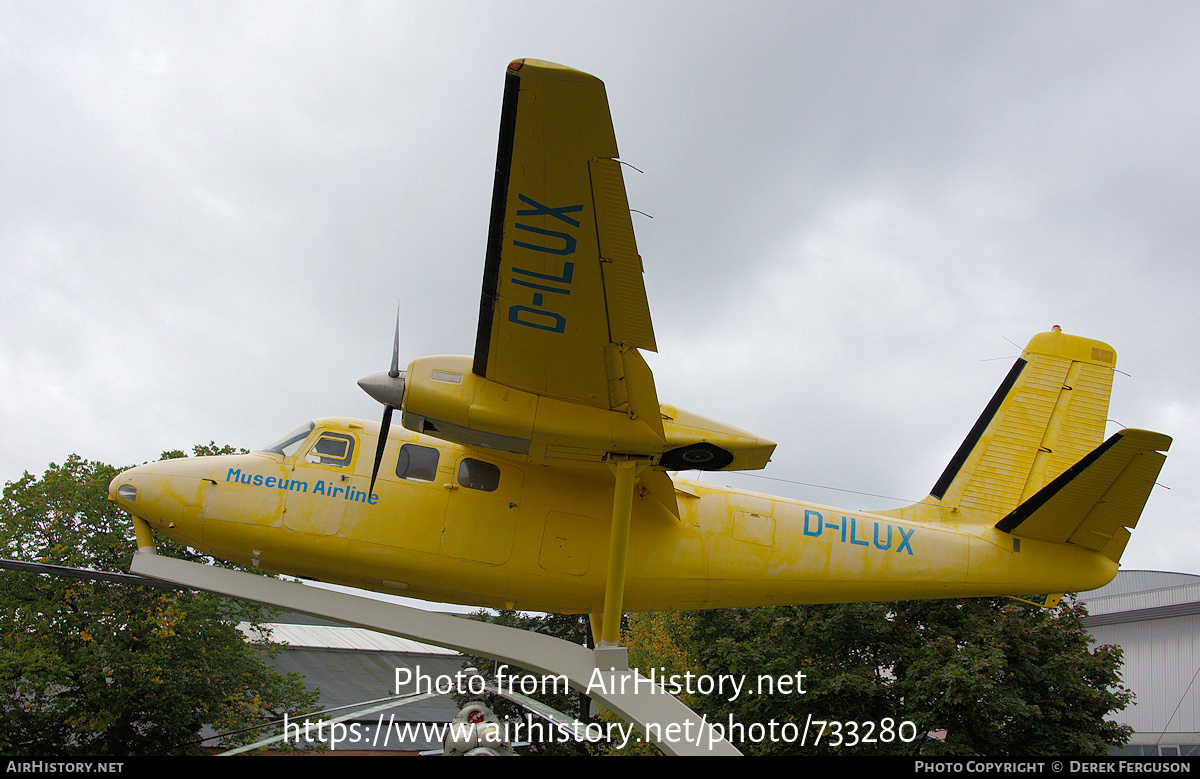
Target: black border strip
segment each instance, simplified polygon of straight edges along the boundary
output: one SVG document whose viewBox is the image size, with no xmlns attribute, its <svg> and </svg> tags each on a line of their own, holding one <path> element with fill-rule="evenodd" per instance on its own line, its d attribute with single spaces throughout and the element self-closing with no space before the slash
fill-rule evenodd
<svg viewBox="0 0 1200 779">
<path fill-rule="evenodd" d="M 1027 362 L 1024 358 L 1018 358 L 1008 374 L 955 454 L 931 491 L 931 495 L 939 500 L 943 498 L 950 485 L 958 474 L 966 460 L 991 422 L 1006 397 L 1016 382 Z"/>
<path fill-rule="evenodd" d="M 996 529 L 1011 533 L 1024 521 L 1104 454 L 1123 437 L 1121 433 L 1116 433 L 1050 483 L 1017 507 L 995 525 Z"/>
<path fill-rule="evenodd" d="M 489 231 L 487 245 L 473 371 L 476 375 L 485 376 L 489 357 L 492 323 L 497 299 L 507 195 L 511 170 L 520 80 L 520 76 L 510 71 L 506 74 L 506 78 L 499 132 L 499 138 Z"/>
</svg>

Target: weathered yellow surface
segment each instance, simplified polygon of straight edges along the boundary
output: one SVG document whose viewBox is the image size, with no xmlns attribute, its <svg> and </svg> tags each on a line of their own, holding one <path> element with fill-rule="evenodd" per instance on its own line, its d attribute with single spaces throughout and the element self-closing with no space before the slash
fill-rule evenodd
<svg viewBox="0 0 1200 779">
<path fill-rule="evenodd" d="M 380 475 L 373 506 L 365 496 L 377 426 L 368 422 L 361 431 L 347 480 L 303 460 L 303 449 L 291 458 L 268 454 L 166 461 L 126 471 L 113 483 L 138 485 L 136 502 L 113 498 L 162 533 L 225 559 L 279 572 L 438 601 L 560 612 L 598 611 L 602 608 L 612 506 L 612 477 L 589 469 L 532 467 L 506 458 L 406 432 L 392 434 L 384 459 L 394 464 L 400 445 L 414 443 L 439 450 L 439 464 L 434 482 L 399 479 L 386 470 Z M 626 611 L 1078 591 L 1102 586 L 1117 572 L 1117 562 L 1085 546 L 1023 538 L 1017 552 L 1011 535 L 985 524 L 956 521 L 949 510 L 934 523 L 807 503 L 678 479 L 678 520 L 650 492 L 634 495 L 624 598 Z M 456 474 L 464 457 L 491 463 L 500 470 L 499 488 L 489 493 L 460 486 Z M 347 420 L 323 420 L 310 438 L 324 429 L 351 431 Z"/>
</svg>

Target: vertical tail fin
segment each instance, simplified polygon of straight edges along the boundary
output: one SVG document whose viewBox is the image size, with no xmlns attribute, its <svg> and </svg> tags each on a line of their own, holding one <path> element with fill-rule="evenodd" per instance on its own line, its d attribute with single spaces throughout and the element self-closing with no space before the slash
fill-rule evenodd
<svg viewBox="0 0 1200 779">
<path fill-rule="evenodd" d="M 1034 336 L 930 492 L 937 505 L 973 514 L 979 511 L 991 516 L 1005 516 L 1092 451 L 1103 441 L 1115 362 L 1115 350 L 1102 342 L 1065 334 L 1056 326 L 1052 331 Z"/>
</svg>

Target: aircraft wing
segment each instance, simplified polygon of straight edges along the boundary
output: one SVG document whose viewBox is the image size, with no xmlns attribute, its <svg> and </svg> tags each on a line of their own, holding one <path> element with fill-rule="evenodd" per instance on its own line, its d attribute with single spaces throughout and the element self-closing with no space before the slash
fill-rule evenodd
<svg viewBox="0 0 1200 779">
<path fill-rule="evenodd" d="M 1015 509 L 995 526 L 999 529 L 1022 537 L 1059 543 L 1073 543 L 1102 553 L 1117 561 L 1130 535 L 1128 529 L 1135 526 L 1165 459 L 1164 453 L 1173 440 L 1164 434 L 1127 428 L 1114 435 Z"/>
<path fill-rule="evenodd" d="M 501 117 L 495 181 L 475 352 L 473 358 L 443 355 L 414 359 L 402 378 L 389 373 L 380 381 L 387 386 L 403 380 L 402 391 L 380 401 L 400 409 L 405 428 L 465 445 L 490 449 L 546 466 L 604 467 L 624 458 L 661 471 L 757 469 L 767 465 L 775 444 L 736 428 L 659 402 L 652 372 L 638 350 L 657 349 L 604 84 L 589 74 L 551 63 L 522 58 L 509 64 Z M 669 479 L 661 474 L 642 478 L 642 486 L 668 504 L 674 501 Z"/>
<path fill-rule="evenodd" d="M 503 104 L 491 220 L 473 370 L 479 376 L 519 390 L 609 410 L 626 412 L 649 426 L 660 439 L 663 434 L 653 377 L 637 349 L 656 349 L 645 289 L 604 84 L 589 74 L 551 63 L 524 58 L 509 64 Z"/>
</svg>

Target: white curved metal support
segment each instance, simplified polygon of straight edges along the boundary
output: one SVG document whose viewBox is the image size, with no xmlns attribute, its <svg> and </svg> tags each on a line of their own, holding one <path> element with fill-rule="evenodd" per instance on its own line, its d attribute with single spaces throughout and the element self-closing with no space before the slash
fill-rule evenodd
<svg viewBox="0 0 1200 779">
<path fill-rule="evenodd" d="M 586 694 L 640 730 L 644 738 L 671 755 L 741 755 L 737 749 L 714 730 L 709 723 L 646 678 L 626 667 L 624 648 L 596 651 L 545 635 L 417 609 L 275 579 L 139 552 L 132 558 L 131 573 L 282 608 L 490 658 L 543 674 L 565 678 L 571 687 Z"/>
</svg>

